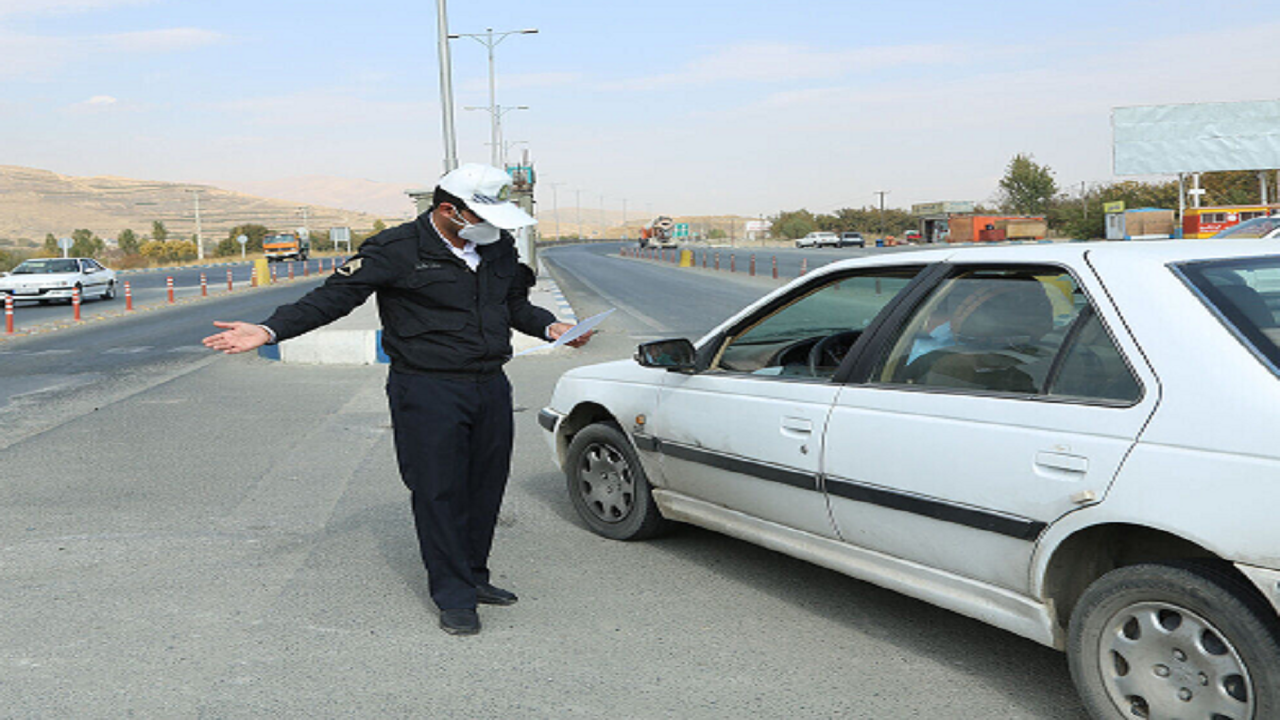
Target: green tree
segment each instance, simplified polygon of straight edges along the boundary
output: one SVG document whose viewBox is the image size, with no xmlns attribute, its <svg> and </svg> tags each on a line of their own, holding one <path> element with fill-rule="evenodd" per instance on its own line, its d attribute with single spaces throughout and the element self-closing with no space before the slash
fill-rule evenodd
<svg viewBox="0 0 1280 720">
<path fill-rule="evenodd" d="M 1043 215 L 1047 213 L 1054 198 L 1059 192 L 1051 169 L 1046 165 L 1037 164 L 1030 155 L 1019 153 L 1013 157 L 1006 168 L 1005 176 L 999 181 L 999 191 L 1002 209 L 1006 212 L 1030 215 Z"/>
<path fill-rule="evenodd" d="M 72 234 L 73 244 L 70 250 L 71 255 L 77 257 L 96 257 L 105 250 L 105 243 L 89 229 L 75 229 Z"/>
<path fill-rule="evenodd" d="M 270 234 L 270 230 L 266 226 L 259 224 L 243 224 L 231 228 L 227 237 L 233 241 L 241 234 L 247 235 L 248 240 L 245 250 L 251 253 L 263 251 L 263 239 Z M 236 246 L 238 251 L 239 246 L 237 241 Z"/>
<path fill-rule="evenodd" d="M 812 213 L 805 209 L 794 211 L 783 211 L 772 219 L 771 233 L 777 236 L 790 239 L 800 238 L 818 229 L 817 221 Z"/>
<path fill-rule="evenodd" d="M 52 233 L 47 233 L 43 246 L 43 255 L 50 257 L 54 257 L 61 256 L 61 250 L 58 245 L 58 238 Z"/>
<path fill-rule="evenodd" d="M 215 257 L 225 257 L 238 256 L 240 252 L 240 247 L 238 242 L 231 238 L 224 238 L 219 242 L 214 251 Z"/>
<path fill-rule="evenodd" d="M 168 236 L 168 231 L 163 222 L 158 220 L 153 222 L 152 227 L 152 239 L 159 242 L 163 242 L 167 240 Z"/>
<path fill-rule="evenodd" d="M 707 239 L 714 240 L 725 239 L 728 235 L 724 229 L 720 228 L 711 228 L 707 234 Z"/>
<path fill-rule="evenodd" d="M 375 235 L 385 230 L 387 226 L 381 219 L 376 219 L 374 223 L 373 222 L 372 233 Z"/>
<path fill-rule="evenodd" d="M 125 228 L 117 238 L 117 245 L 122 252 L 127 255 L 138 254 L 140 243 L 139 239 L 132 229 Z"/>
</svg>

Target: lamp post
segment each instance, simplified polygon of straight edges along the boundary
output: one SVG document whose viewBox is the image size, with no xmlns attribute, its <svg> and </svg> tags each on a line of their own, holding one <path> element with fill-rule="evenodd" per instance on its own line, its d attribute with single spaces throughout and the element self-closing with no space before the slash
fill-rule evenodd
<svg viewBox="0 0 1280 720">
<path fill-rule="evenodd" d="M 489 109 L 491 116 L 492 164 L 497 167 L 501 159 L 500 154 L 501 150 L 499 137 L 500 127 L 500 115 L 496 101 L 496 93 L 494 48 L 510 35 L 519 34 L 535 34 L 539 31 L 533 28 L 495 33 L 492 28 L 487 28 L 485 33 L 470 33 L 448 34 L 449 39 L 468 37 L 486 46 L 488 53 L 489 75 Z"/>
<path fill-rule="evenodd" d="M 558 212 L 558 199 L 556 189 L 559 186 L 566 183 L 560 182 L 548 182 L 550 183 L 545 183 L 551 187 L 553 194 L 553 212 L 556 217 L 556 234 L 557 240 L 561 240 L 562 238 L 560 226 L 560 220 Z"/>
<path fill-rule="evenodd" d="M 477 110 L 483 110 L 491 113 L 493 136 L 494 140 L 491 144 L 491 164 L 495 167 L 499 167 L 504 169 L 501 136 L 501 118 L 510 111 L 517 110 L 528 110 L 529 106 L 504 106 L 497 105 L 489 107 L 475 106 L 468 106 L 463 109 L 468 111 Z"/>
<path fill-rule="evenodd" d="M 446 0 L 436 0 L 438 25 L 438 51 L 443 134 L 445 155 L 444 170 L 446 174 L 458 167 L 454 122 L 454 114 L 451 78 L 451 61 L 448 37 Z"/>
</svg>

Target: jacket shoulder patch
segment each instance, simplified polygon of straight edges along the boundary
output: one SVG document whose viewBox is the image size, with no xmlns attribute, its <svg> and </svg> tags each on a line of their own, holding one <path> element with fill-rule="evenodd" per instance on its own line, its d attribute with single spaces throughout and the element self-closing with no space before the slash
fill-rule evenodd
<svg viewBox="0 0 1280 720">
<path fill-rule="evenodd" d="M 350 277 L 359 270 L 362 264 L 362 259 L 357 257 L 358 258 L 352 258 L 336 269 L 336 274 L 346 277 Z"/>
</svg>

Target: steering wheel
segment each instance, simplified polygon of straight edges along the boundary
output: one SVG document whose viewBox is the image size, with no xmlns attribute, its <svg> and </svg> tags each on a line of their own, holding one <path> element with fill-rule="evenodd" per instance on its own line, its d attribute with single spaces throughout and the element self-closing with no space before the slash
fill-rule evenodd
<svg viewBox="0 0 1280 720">
<path fill-rule="evenodd" d="M 839 366 L 860 335 L 861 330 L 849 330 L 834 333 L 823 338 L 814 344 L 810 350 L 808 357 L 808 365 L 811 375 L 816 377 L 822 374 L 832 374 Z M 831 373 L 820 373 L 818 368 L 829 368 Z"/>
</svg>

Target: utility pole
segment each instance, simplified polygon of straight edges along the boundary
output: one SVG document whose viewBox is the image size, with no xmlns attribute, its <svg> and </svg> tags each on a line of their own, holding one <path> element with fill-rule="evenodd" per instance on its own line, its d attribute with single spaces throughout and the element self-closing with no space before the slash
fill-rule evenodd
<svg viewBox="0 0 1280 720">
<path fill-rule="evenodd" d="M 892 191 L 874 191 L 872 194 L 879 195 L 880 205 L 880 232 L 881 238 L 884 238 L 886 234 L 884 210 L 884 197 Z"/>
<path fill-rule="evenodd" d="M 504 162 L 504 156 L 502 152 L 501 127 L 501 118 L 507 113 L 513 110 L 529 110 L 529 106 L 493 106 L 489 107 L 479 106 L 468 106 L 463 109 L 468 111 L 477 110 L 483 110 L 491 113 L 493 121 L 493 134 L 496 139 L 491 146 L 491 162 L 493 166 L 505 169 Z"/>
<path fill-rule="evenodd" d="M 451 79 L 451 63 L 447 17 L 446 0 L 436 0 L 438 27 L 438 53 L 442 117 L 445 156 L 444 163 L 444 172 L 447 173 L 457 168 L 458 164 L 454 123 L 453 97 Z"/>
<path fill-rule="evenodd" d="M 186 191 L 192 193 L 194 202 L 194 214 L 196 226 L 196 235 L 197 259 L 202 260 L 205 258 L 199 200 L 201 190 L 197 188 L 195 189 L 186 189 Z"/>
<path fill-rule="evenodd" d="M 302 216 L 302 227 L 305 233 L 309 235 L 309 206 L 302 206 L 298 208 Z"/>
<path fill-rule="evenodd" d="M 556 218 L 556 235 L 558 241 L 562 239 L 559 215 L 558 210 L 558 199 L 556 190 L 558 186 L 566 184 L 562 182 L 553 182 L 551 183 L 546 183 L 551 187 L 553 194 L 553 212 Z"/>
<path fill-rule="evenodd" d="M 501 161 L 500 130 L 500 116 L 496 102 L 496 78 L 494 49 L 507 37 L 514 34 L 535 34 L 539 31 L 533 28 L 513 31 L 500 32 L 495 34 L 492 28 L 487 28 L 485 33 L 472 33 L 452 34 L 448 35 L 449 39 L 467 37 L 475 40 L 486 47 L 488 52 L 489 80 L 489 109 L 491 116 L 492 165 L 498 167 Z"/>
</svg>

